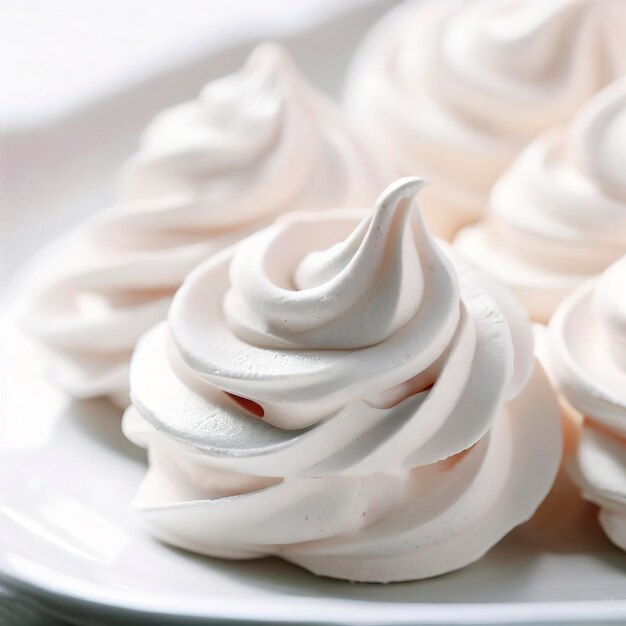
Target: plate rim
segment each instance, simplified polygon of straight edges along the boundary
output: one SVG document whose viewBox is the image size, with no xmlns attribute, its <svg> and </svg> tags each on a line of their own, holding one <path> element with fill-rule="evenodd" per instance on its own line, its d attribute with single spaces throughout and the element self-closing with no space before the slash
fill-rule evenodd
<svg viewBox="0 0 626 626">
<path fill-rule="evenodd" d="M 86 615 L 116 613 L 125 617 L 170 619 L 189 622 L 201 619 L 228 623 L 322 625 L 339 624 L 353 626 L 368 624 L 374 626 L 407 626 L 455 624 L 461 626 L 487 626 L 499 624 L 534 624 L 585 623 L 604 624 L 623 622 L 626 618 L 626 600 L 611 600 L 469 603 L 434 603 L 386 602 L 348 599 L 308 598 L 304 604 L 301 599 L 285 597 L 279 604 L 273 601 L 250 600 L 244 605 L 234 602 L 229 606 L 222 602 L 203 600 L 202 605 L 194 601 L 184 608 L 171 606 L 171 600 L 154 605 L 154 600 L 137 596 L 133 601 L 130 594 L 116 594 L 78 593 L 64 584 L 54 585 L 17 576 L 0 569 L 0 582 L 10 590 L 33 599 L 46 609 L 56 614 L 58 610 L 52 607 L 65 606 Z M 314 621 L 307 614 L 315 614 Z M 96 590 L 99 586 L 89 583 Z"/>
</svg>

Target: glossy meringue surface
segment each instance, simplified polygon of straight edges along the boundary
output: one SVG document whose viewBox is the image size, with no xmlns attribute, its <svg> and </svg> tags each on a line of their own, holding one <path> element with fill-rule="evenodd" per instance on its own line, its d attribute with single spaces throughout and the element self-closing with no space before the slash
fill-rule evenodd
<svg viewBox="0 0 626 626">
<path fill-rule="evenodd" d="M 556 400 L 540 367 L 533 360 L 531 329 L 521 308 L 503 288 L 464 264 L 427 233 L 413 199 L 423 182 L 413 178 L 398 180 L 381 195 L 372 212 L 348 210 L 293 214 L 204 262 L 190 274 L 174 298 L 167 324 L 159 324 L 141 339 L 131 365 L 131 406 L 124 416 L 124 431 L 130 439 L 149 449 L 150 469 L 134 503 L 150 530 L 163 541 L 197 552 L 228 559 L 277 555 L 319 574 L 352 580 L 378 582 L 424 578 L 460 568 L 479 558 L 513 527 L 530 517 L 550 488 L 560 462 L 561 434 Z"/>
<path fill-rule="evenodd" d="M 197 99 L 162 112 L 147 128 L 140 149 L 124 168 L 122 203 L 99 214 L 47 250 L 35 264 L 37 285 L 24 313 L 24 325 L 50 353 L 50 372 L 58 385 L 79 398 L 107 395 L 124 405 L 128 404 L 128 364 L 137 340 L 144 331 L 165 318 L 172 296 L 188 272 L 203 260 L 291 210 L 367 206 L 374 200 L 383 180 L 379 166 L 338 108 L 304 81 L 283 49 L 268 43 L 256 48 L 240 71 L 208 83 Z"/>
<path fill-rule="evenodd" d="M 586 283 L 571 294 L 558 309 L 549 326 L 548 363 L 559 389 L 570 404 L 584 415 L 585 419 L 574 469 L 574 476 L 581 488 L 584 497 L 600 505 L 600 521 L 607 535 L 617 545 L 626 551 L 626 257 L 623 257 L 597 278 Z"/>
<path fill-rule="evenodd" d="M 424 194 L 423 205 L 427 222 L 435 234 L 449 240 L 460 227 L 476 220 L 484 213 L 490 188 L 524 146 L 540 132 L 566 122 L 592 94 L 626 72 L 626 6 L 619 0 L 553 0 L 547 3 L 518 0 L 412 0 L 391 11 L 366 38 L 354 62 L 346 92 L 347 105 L 380 148 L 388 154 L 400 175 L 420 175 L 434 183 Z"/>
<path fill-rule="evenodd" d="M 489 216 L 480 224 L 463 229 L 455 240 L 455 247 L 466 257 L 504 282 L 518 294 L 534 320 L 546 322 L 563 299 L 573 288 L 601 272 L 626 253 L 626 180 L 623 170 L 626 159 L 626 77 L 603 89 L 584 106 L 567 128 L 552 130 L 534 140 L 496 184 L 491 194 Z"/>
</svg>

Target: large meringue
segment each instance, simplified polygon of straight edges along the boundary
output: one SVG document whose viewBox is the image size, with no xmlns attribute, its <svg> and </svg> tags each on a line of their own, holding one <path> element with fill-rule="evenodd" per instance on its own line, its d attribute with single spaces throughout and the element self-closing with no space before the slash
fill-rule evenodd
<svg viewBox="0 0 626 626">
<path fill-rule="evenodd" d="M 241 71 L 209 83 L 197 99 L 163 112 L 148 126 L 140 150 L 125 167 L 122 204 L 102 213 L 59 242 L 37 265 L 39 284 L 25 314 L 25 325 L 53 354 L 51 373 L 59 385 L 76 397 L 110 395 L 124 405 L 128 404 L 128 366 L 134 345 L 142 333 L 166 316 L 171 297 L 189 271 L 205 258 L 272 221 L 278 215 L 290 210 L 370 205 L 384 181 L 379 167 L 338 108 L 304 81 L 283 49 L 267 44 L 256 48 Z"/>
<path fill-rule="evenodd" d="M 190 274 L 174 298 L 168 320 L 148 332 L 139 343 L 131 365 L 131 406 L 123 417 L 126 436 L 149 450 L 150 468 L 134 502 L 152 533 L 168 543 L 204 554 L 235 559 L 277 555 L 321 575 L 353 580 L 385 582 L 429 577 L 460 568 L 476 560 L 513 527 L 529 517 L 550 489 L 560 461 L 561 435 L 556 399 L 540 367 L 533 362 L 531 330 L 522 310 L 505 290 L 474 270 L 452 263 L 446 251 L 426 233 L 413 199 L 422 181 L 400 179 L 380 196 L 373 213 L 349 210 L 294 214 L 203 263 Z"/>
<path fill-rule="evenodd" d="M 547 358 L 551 372 L 566 400 L 585 417 L 575 464 L 573 468 L 574 477 L 581 487 L 584 497 L 600 506 L 600 522 L 607 535 L 617 545 L 626 551 L 626 255 L 604 272 L 601 277 L 590 281 L 573 292 L 557 310 L 549 325 Z"/>
<path fill-rule="evenodd" d="M 401 4 L 375 26 L 358 52 L 349 79 L 346 95 L 348 108 L 361 120 L 363 127 L 395 163 L 399 175 L 420 174 L 434 183 L 423 195 L 424 216 L 434 233 L 449 240 L 460 227 L 478 219 L 485 210 L 491 185 L 525 145 L 539 133 L 556 124 L 565 122 L 594 92 L 626 72 L 626 4 L 621 0 L 552 0 L 546 1 L 500 0 L 415 0 Z"/>
<path fill-rule="evenodd" d="M 626 161 L 626 77 L 603 89 L 584 107 L 568 128 L 549 131 L 531 144 L 494 187 L 490 202 L 490 214 L 482 223 L 462 229 L 454 243 L 463 255 L 504 282 L 518 294 L 534 320 L 546 322 L 563 299 L 573 288 L 602 271 L 626 252 L 626 176 L 624 172 Z"/>
</svg>

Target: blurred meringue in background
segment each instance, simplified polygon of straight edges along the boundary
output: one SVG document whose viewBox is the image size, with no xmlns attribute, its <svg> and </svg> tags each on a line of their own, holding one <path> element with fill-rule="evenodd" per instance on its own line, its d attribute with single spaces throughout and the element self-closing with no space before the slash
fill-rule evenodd
<svg viewBox="0 0 626 626">
<path fill-rule="evenodd" d="M 496 184 L 491 194 L 488 214 L 480 224 L 463 229 L 455 239 L 455 246 L 466 258 L 495 276 L 514 290 L 536 322 L 547 322 L 558 305 L 572 289 L 602 271 L 626 252 L 626 77 L 605 88 L 584 105 L 569 126 L 548 131 L 532 142 Z"/>
<path fill-rule="evenodd" d="M 626 551 L 626 255 L 610 267 L 598 278 L 589 281 L 572 293 L 560 306 L 550 322 L 546 350 L 546 362 L 559 390 L 567 403 L 585 417 L 577 453 L 571 467 L 574 479 L 578 482 L 584 497 L 600 507 L 600 522 L 608 537 L 618 546 Z"/>
<path fill-rule="evenodd" d="M 163 112 L 149 125 L 137 154 L 128 161 L 124 172 L 121 204 L 101 212 L 41 253 L 33 263 L 31 294 L 22 315 L 24 328 L 39 340 L 50 356 L 50 373 L 57 384 L 73 396 L 80 398 L 108 396 L 124 407 L 128 402 L 128 365 L 133 348 L 142 333 L 166 317 L 171 298 L 188 272 L 208 256 L 266 225 L 282 213 L 293 210 L 364 206 L 372 202 L 387 176 L 340 108 L 306 82 L 289 58 L 287 52 L 274 44 L 257 47 L 241 71 L 211 82 L 195 100 Z"/>
<path fill-rule="evenodd" d="M 626 4 L 621 0 L 553 0 L 547 1 L 495 0 L 415 0 L 401 4 L 372 29 L 356 55 L 346 89 L 347 107 L 371 139 L 393 161 L 398 175 L 420 175 L 433 183 L 422 199 L 425 217 L 434 234 L 450 240 L 460 227 L 479 219 L 486 210 L 491 187 L 526 144 L 544 130 L 565 123 L 597 90 L 626 72 Z"/>
</svg>

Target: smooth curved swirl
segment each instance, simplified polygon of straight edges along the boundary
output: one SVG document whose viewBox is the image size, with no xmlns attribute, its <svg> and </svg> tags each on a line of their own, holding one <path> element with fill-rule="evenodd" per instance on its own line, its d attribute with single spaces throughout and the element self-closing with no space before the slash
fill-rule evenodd
<svg viewBox="0 0 626 626">
<path fill-rule="evenodd" d="M 372 215 L 360 210 L 292 214 L 238 245 L 213 257 L 191 273 L 173 300 L 168 325 L 160 324 L 141 339 L 131 365 L 132 406 L 124 417 L 124 431 L 133 441 L 150 449 L 151 468 L 134 502 L 152 531 L 168 543 L 215 556 L 245 558 L 276 554 L 320 574 L 355 580 L 384 581 L 423 578 L 459 568 L 478 558 L 514 526 L 529 517 L 550 488 L 560 459 L 560 425 L 555 400 L 540 368 L 533 370 L 532 337 L 522 311 L 505 291 L 468 268 L 454 264 L 425 230 L 412 198 L 422 184 L 418 179 L 402 179 L 382 193 Z"/>
<path fill-rule="evenodd" d="M 617 545 L 626 551 L 626 255 L 604 272 L 600 278 L 592 280 L 580 287 L 566 299 L 556 312 L 549 326 L 548 363 L 560 390 L 568 402 L 585 416 L 574 472 L 584 496 L 601 507 L 600 521 L 607 535 Z"/>
<path fill-rule="evenodd" d="M 302 79 L 284 51 L 270 44 L 257 47 L 241 71 L 209 83 L 198 99 L 172 108 L 159 115 L 147 130 L 139 152 L 125 167 L 123 204 L 98 215 L 54 247 L 37 267 L 48 266 L 26 314 L 26 327 L 54 354 L 52 373 L 58 384 L 77 397 L 111 395 L 127 405 L 128 365 L 136 341 L 143 332 L 165 317 L 172 296 L 188 272 L 205 258 L 271 222 L 277 216 L 290 210 L 366 206 L 374 200 L 384 176 L 339 110 Z"/>
<path fill-rule="evenodd" d="M 605 85 L 626 73 L 626 7 L 621 0 L 552 0 L 548 2 L 521 2 L 517 0 L 414 0 L 395 9 L 370 32 L 356 58 L 347 88 L 347 103 L 382 150 L 387 153 L 401 175 L 420 174 L 434 183 L 423 196 L 426 220 L 437 235 L 450 239 L 460 227 L 478 219 L 484 211 L 491 186 L 524 146 L 540 132 L 567 121 L 588 98 Z"/>
<path fill-rule="evenodd" d="M 483 223 L 464 229 L 455 240 L 455 245 L 463 255 L 482 268 L 489 271 L 516 291 L 535 320 L 546 322 L 560 302 L 573 288 L 599 273 L 626 253 L 626 187 L 623 169 L 626 162 L 626 79 L 621 79 L 600 92 L 585 106 L 567 129 L 551 131 L 533 142 L 494 187 L 491 197 L 490 214 Z"/>
<path fill-rule="evenodd" d="M 281 229 L 269 230 L 245 243 L 234 258 L 231 267 L 231 288 L 225 300 L 225 316 L 232 330 L 239 338 L 262 347 L 333 349 L 356 349 L 374 345 L 388 338 L 416 315 L 420 306 L 424 287 L 416 241 L 410 229 L 406 228 L 415 189 L 407 185 L 400 190 L 406 197 L 388 196 L 369 222 L 365 221 L 345 240 L 324 251 L 314 251 L 302 259 L 291 276 L 285 273 L 284 257 L 289 257 L 289 248 L 293 249 L 292 237 L 300 238 L 289 223 Z"/>
</svg>

